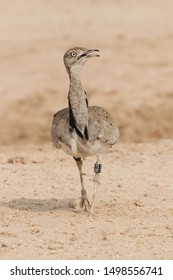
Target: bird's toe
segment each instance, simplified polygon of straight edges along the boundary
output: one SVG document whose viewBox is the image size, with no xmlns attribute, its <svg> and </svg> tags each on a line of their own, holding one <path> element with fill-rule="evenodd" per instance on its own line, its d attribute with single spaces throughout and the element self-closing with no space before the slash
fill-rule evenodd
<svg viewBox="0 0 173 280">
<path fill-rule="evenodd" d="M 88 199 L 86 198 L 81 198 L 80 205 L 81 209 L 83 209 L 88 212 L 90 211 L 91 205 Z"/>
</svg>

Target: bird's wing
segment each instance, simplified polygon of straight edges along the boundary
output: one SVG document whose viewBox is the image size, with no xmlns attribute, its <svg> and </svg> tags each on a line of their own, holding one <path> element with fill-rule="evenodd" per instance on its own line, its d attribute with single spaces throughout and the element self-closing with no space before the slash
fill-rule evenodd
<svg viewBox="0 0 173 280">
<path fill-rule="evenodd" d="M 88 129 L 89 139 L 92 143 L 93 142 L 98 139 L 111 145 L 114 145 L 119 136 L 119 132 L 117 127 L 112 117 L 106 110 L 101 107 L 95 106 L 89 106 L 89 125 Z"/>
<path fill-rule="evenodd" d="M 54 144 L 57 148 L 60 148 L 61 146 L 60 142 L 61 143 L 66 143 L 67 146 L 69 142 L 70 144 L 70 136 L 69 127 L 70 129 L 69 122 L 69 108 L 65 108 L 61 110 L 54 114 L 51 131 L 51 139 Z"/>
</svg>

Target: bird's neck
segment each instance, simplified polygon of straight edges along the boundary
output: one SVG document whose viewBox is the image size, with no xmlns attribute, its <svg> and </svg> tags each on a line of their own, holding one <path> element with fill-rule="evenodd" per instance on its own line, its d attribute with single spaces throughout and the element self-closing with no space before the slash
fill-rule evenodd
<svg viewBox="0 0 173 280">
<path fill-rule="evenodd" d="M 79 94 L 83 92 L 83 89 L 79 73 L 78 75 L 71 73 L 70 72 L 69 77 L 70 81 L 69 92 L 76 92 L 74 93 Z"/>
<path fill-rule="evenodd" d="M 69 75 L 70 79 L 69 94 L 68 96 L 70 113 L 70 125 L 76 129 L 79 133 L 87 138 L 87 130 L 86 132 L 88 125 L 88 104 L 86 94 L 84 90 L 83 89 L 82 84 L 80 78 L 80 76 L 73 73 Z"/>
</svg>

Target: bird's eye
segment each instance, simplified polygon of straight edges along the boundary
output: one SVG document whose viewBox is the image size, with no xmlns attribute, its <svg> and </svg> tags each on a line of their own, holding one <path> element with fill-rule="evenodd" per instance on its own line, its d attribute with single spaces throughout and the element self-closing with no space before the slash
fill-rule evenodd
<svg viewBox="0 0 173 280">
<path fill-rule="evenodd" d="M 78 54 L 75 52 L 71 52 L 71 56 L 74 57 Z"/>
</svg>

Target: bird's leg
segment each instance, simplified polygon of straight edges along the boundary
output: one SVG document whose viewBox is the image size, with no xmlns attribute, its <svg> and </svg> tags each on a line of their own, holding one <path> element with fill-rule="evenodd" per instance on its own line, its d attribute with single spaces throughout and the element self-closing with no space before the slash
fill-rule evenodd
<svg viewBox="0 0 173 280">
<path fill-rule="evenodd" d="M 82 189 L 81 190 L 81 196 L 80 207 L 83 208 L 85 209 L 83 210 L 89 211 L 89 210 L 91 206 L 89 201 L 87 197 L 87 193 L 85 188 L 84 187 L 83 177 L 82 168 L 83 163 L 81 158 L 76 158 L 74 157 L 75 160 L 79 171 L 81 184 Z"/>
<path fill-rule="evenodd" d="M 97 186 L 100 185 L 100 175 L 102 166 L 101 162 L 100 157 L 97 157 L 97 160 L 94 166 L 94 171 L 95 173 L 93 179 L 94 184 L 93 193 L 92 201 L 91 205 L 90 212 L 93 213 L 93 210 L 95 198 Z"/>
</svg>

